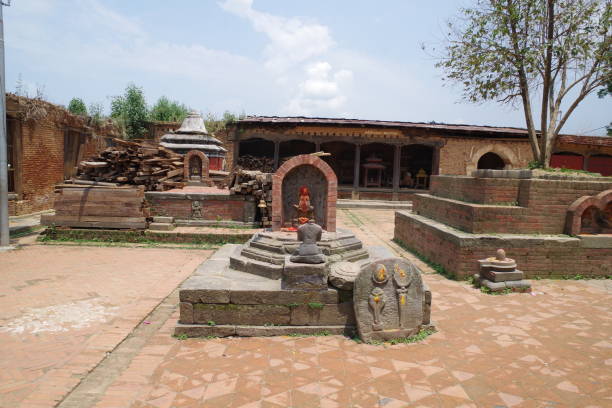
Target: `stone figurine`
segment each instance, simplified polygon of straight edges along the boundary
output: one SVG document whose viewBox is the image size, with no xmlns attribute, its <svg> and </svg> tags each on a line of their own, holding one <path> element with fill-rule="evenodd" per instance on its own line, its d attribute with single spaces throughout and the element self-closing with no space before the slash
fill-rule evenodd
<svg viewBox="0 0 612 408">
<path fill-rule="evenodd" d="M 194 219 L 201 219 L 202 217 L 202 205 L 200 201 L 193 201 L 192 204 L 192 212 L 191 217 Z"/>
<path fill-rule="evenodd" d="M 299 227 L 297 231 L 297 238 L 301 243 L 290 260 L 295 263 L 317 264 L 325 262 L 325 256 L 317 245 L 317 242 L 321 240 L 322 234 L 322 227 L 316 224 L 312 218 Z"/>
<path fill-rule="evenodd" d="M 372 330 L 379 331 L 383 329 L 383 326 L 381 320 L 382 311 L 385 306 L 384 291 L 379 287 L 375 287 L 371 292 L 369 298 L 369 307 L 371 308 L 373 317 Z"/>
</svg>

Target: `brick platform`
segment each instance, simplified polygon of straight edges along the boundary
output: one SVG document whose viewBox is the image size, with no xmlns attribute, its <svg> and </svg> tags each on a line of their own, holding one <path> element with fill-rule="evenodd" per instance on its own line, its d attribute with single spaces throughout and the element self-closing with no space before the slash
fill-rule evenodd
<svg viewBox="0 0 612 408">
<path fill-rule="evenodd" d="M 463 278 L 478 272 L 477 260 L 487 258 L 499 248 L 504 248 L 510 257 L 516 259 L 521 269 L 525 271 L 527 277 L 539 276 L 543 277 L 572 275 L 603 276 L 612 274 L 612 248 L 609 235 L 564 235 L 568 213 L 571 204 L 581 197 L 590 196 L 608 197 L 604 192 L 612 189 L 612 182 L 604 178 L 586 178 L 561 180 L 542 178 L 480 178 L 456 176 L 432 176 L 431 194 L 416 194 L 413 203 L 414 215 L 407 212 L 396 212 L 395 238 L 443 267 L 458 278 Z"/>
</svg>

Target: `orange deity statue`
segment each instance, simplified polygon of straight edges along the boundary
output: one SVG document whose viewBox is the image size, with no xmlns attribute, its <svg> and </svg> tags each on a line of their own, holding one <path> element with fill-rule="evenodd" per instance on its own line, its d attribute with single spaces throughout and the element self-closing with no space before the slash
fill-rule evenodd
<svg viewBox="0 0 612 408">
<path fill-rule="evenodd" d="M 307 223 L 310 219 L 314 219 L 314 208 L 311 204 L 310 197 L 310 193 L 308 187 L 302 186 L 299 190 L 298 204 L 294 204 L 294 208 L 296 209 L 297 215 L 296 220 L 297 218 L 298 226 Z"/>
</svg>

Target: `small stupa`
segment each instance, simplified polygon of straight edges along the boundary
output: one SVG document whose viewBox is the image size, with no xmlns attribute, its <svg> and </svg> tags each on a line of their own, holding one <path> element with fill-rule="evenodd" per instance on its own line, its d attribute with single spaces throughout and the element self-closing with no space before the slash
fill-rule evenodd
<svg viewBox="0 0 612 408">
<path fill-rule="evenodd" d="M 160 145 L 180 154 L 185 154 L 190 151 L 195 150 L 203 152 L 209 158 L 211 170 L 220 170 L 227 151 L 222 145 L 222 141 L 208 134 L 201 114 L 195 111 L 191 111 L 183 121 L 180 128 L 173 132 L 166 134 L 161 138 Z"/>
</svg>

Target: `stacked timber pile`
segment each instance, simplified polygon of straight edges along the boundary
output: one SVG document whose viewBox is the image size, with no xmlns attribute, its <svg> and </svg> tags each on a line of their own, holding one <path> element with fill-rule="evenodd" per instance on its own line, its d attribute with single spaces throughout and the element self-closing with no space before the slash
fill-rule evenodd
<svg viewBox="0 0 612 408">
<path fill-rule="evenodd" d="M 135 142 L 118 139 L 113 139 L 116 146 L 107 148 L 92 159 L 80 162 L 78 180 L 101 182 L 109 182 L 144 186 L 146 191 L 162 191 L 174 188 L 184 188 L 183 175 L 183 156 L 161 146 L 156 147 Z"/>
<path fill-rule="evenodd" d="M 142 229 L 146 228 L 146 218 L 149 213 L 145 203 L 144 186 L 120 186 L 109 183 L 93 183 L 92 185 L 72 184 L 67 183 L 56 185 L 56 196 L 54 205 L 55 215 L 41 215 L 41 225 L 83 228 Z"/>
<path fill-rule="evenodd" d="M 271 227 L 272 183 L 272 173 L 259 171 L 247 170 L 236 168 L 229 177 L 229 184 L 230 194 L 251 195 L 255 197 L 260 212 L 263 227 Z"/>
<path fill-rule="evenodd" d="M 266 157 L 257 157 L 249 155 L 240 156 L 237 160 L 237 166 L 243 169 L 247 170 L 260 171 L 266 173 L 274 173 L 274 159 Z"/>
</svg>

